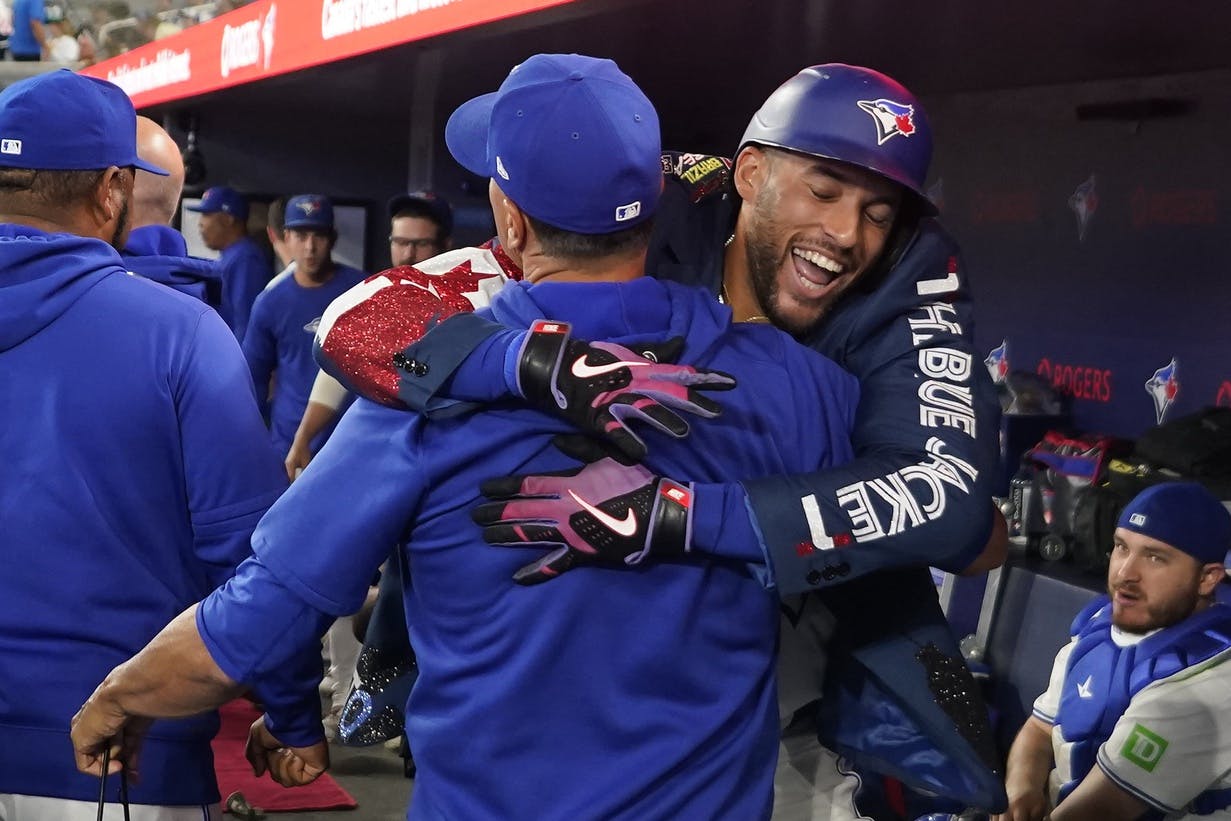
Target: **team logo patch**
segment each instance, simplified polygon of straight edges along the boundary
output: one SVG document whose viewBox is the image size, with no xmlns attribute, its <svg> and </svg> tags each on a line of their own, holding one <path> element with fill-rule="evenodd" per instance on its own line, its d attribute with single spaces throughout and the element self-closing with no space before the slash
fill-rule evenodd
<svg viewBox="0 0 1231 821">
<path fill-rule="evenodd" d="M 1010 369 L 1007 340 L 1003 340 L 1000 345 L 990 351 L 984 362 L 994 383 L 1001 384 L 1005 382 Z"/>
<path fill-rule="evenodd" d="M 1069 198 L 1068 205 L 1075 215 L 1077 220 L 1079 241 L 1083 241 L 1090 223 L 1098 208 L 1099 201 L 1097 192 L 1095 175 L 1091 174 L 1087 180 L 1080 184 Z"/>
<path fill-rule="evenodd" d="M 23 142 L 18 139 L 4 139 L 0 141 L 0 153 L 10 155 L 18 155 L 22 154 Z"/>
<path fill-rule="evenodd" d="M 899 135 L 909 137 L 917 131 L 913 116 L 913 106 L 902 104 L 884 98 L 870 101 L 858 101 L 857 105 L 872 117 L 876 125 L 878 137 L 878 145 L 882 145 L 891 138 Z"/>
<path fill-rule="evenodd" d="M 1180 388 L 1180 383 L 1178 377 L 1178 362 L 1174 357 L 1167 365 L 1155 371 L 1153 375 L 1145 384 L 1145 390 L 1153 400 L 1156 412 L 1156 420 L 1158 424 L 1162 424 L 1168 410 L 1178 395 Z"/>
<path fill-rule="evenodd" d="M 1149 772 L 1153 772 L 1158 763 L 1164 755 L 1169 743 L 1166 739 L 1146 729 L 1140 724 L 1136 724 L 1126 740 L 1121 750 L 1121 754 L 1125 759 Z"/>
</svg>

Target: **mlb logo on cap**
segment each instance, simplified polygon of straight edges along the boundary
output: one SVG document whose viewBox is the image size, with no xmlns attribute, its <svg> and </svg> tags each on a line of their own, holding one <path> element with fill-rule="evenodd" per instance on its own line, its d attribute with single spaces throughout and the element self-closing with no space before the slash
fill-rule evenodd
<svg viewBox="0 0 1231 821">
<path fill-rule="evenodd" d="M 15 139 L 4 139 L 0 141 L 0 153 L 14 155 L 20 155 L 22 152 L 22 141 Z"/>
<path fill-rule="evenodd" d="M 1136 514 L 1132 514 L 1129 518 L 1130 524 L 1140 527 L 1146 525 L 1146 516 L 1138 513 Z"/>
</svg>

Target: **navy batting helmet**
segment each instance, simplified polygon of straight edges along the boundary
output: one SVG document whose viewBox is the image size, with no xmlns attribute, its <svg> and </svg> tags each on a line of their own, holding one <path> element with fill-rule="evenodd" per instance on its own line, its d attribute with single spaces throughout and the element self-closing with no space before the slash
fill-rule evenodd
<svg viewBox="0 0 1231 821">
<path fill-rule="evenodd" d="M 867 68 L 835 63 L 807 67 L 773 92 L 752 119 L 741 140 L 740 150 L 750 144 L 770 146 L 853 164 L 885 176 L 915 193 L 929 214 L 936 210 L 927 200 L 924 187 L 932 152 L 932 135 L 927 116 L 912 93 L 892 78 Z"/>
</svg>

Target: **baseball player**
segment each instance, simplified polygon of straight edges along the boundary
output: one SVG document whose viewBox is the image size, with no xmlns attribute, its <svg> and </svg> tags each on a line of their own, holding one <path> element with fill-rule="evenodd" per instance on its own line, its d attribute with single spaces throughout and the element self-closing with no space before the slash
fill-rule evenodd
<svg viewBox="0 0 1231 821">
<path fill-rule="evenodd" d="M 269 281 L 270 266 L 269 261 L 260 247 L 247 231 L 249 208 L 246 198 L 234 189 L 224 186 L 216 186 L 207 190 L 198 204 L 186 208 L 201 214 L 199 228 L 202 240 L 207 247 L 220 253 L 218 264 L 222 281 L 222 304 L 220 313 L 241 343 L 245 338 L 254 301 Z"/>
<path fill-rule="evenodd" d="M 1000 821 L 1092 821 L 1147 818 L 1231 818 L 1231 686 L 1231 609 L 1214 601 L 1214 589 L 1224 580 L 1224 560 L 1231 543 L 1231 514 L 1209 491 L 1196 483 L 1154 485 L 1134 498 L 1119 516 L 1108 574 L 1109 597 L 1101 597 L 1074 619 L 1072 641 L 1057 653 L 1048 689 L 1039 698 L 1010 750 L 1007 774 L 1008 809 Z"/>
<path fill-rule="evenodd" d="M 80 763 L 99 768 L 98 750 L 131 717 L 123 707 L 131 682 L 159 673 L 184 697 L 210 703 L 217 694 L 195 681 L 237 680 L 273 665 L 288 647 L 309 642 L 325 614 L 353 611 L 365 593 L 372 569 L 401 541 L 409 571 L 403 592 L 421 672 L 407 707 L 407 733 L 419 764 L 410 818 L 510 819 L 731 819 L 770 817 L 778 730 L 774 677 L 777 602 L 757 578 L 759 568 L 690 556 L 692 485 L 657 480 L 630 483 L 617 504 L 593 506 L 584 487 L 574 498 L 576 518 L 558 528 L 612 528 L 606 559 L 625 564 L 623 572 L 573 573 L 553 584 L 526 588 L 507 583 L 538 550 L 490 550 L 471 517 L 485 477 L 525 470 L 566 470 L 574 462 L 555 448 L 557 437 L 572 432 L 571 424 L 521 403 L 430 423 L 424 417 L 360 401 L 343 420 L 334 437 L 276 505 L 253 538 L 257 558 L 129 664 L 109 676 L 74 725 Z M 472 99 L 451 116 L 445 137 L 451 152 L 468 168 L 491 176 L 490 196 L 503 239 L 501 257 L 525 272 L 526 282 L 500 291 L 489 315 L 506 326 L 521 328 L 526 357 L 512 378 L 592 395 L 611 380 L 604 377 L 643 360 L 622 344 L 663 355 L 675 343 L 703 367 L 729 371 L 737 379 L 718 417 L 686 443 L 673 442 L 670 432 L 652 428 L 647 464 L 701 480 L 830 464 L 850 456 L 848 435 L 858 393 L 853 378 L 769 325 L 737 323 L 705 291 L 644 278 L 644 258 L 661 184 L 658 120 L 650 102 L 612 62 L 577 55 L 538 55 L 521 64 L 495 93 Z M 689 366 L 658 366 L 657 401 L 641 403 L 641 411 L 671 429 L 674 409 L 714 414 L 714 402 L 697 391 L 732 387 L 730 376 Z M 434 261 L 457 273 L 497 280 L 502 264 L 490 249 L 459 250 Z M 532 519 L 538 491 L 517 481 L 500 482 L 505 499 L 479 517 Z M 294 782 L 307 764 L 272 755 L 273 766 Z M 612 456 L 594 452 L 594 469 L 629 476 Z M 281 636 L 282 643 L 255 647 L 249 637 L 257 630 Z M 600 347 L 570 341 L 571 332 L 615 340 Z M 561 380 L 565 370 L 589 370 L 587 383 Z M 575 627 L 597 600 L 604 616 Z M 168 660 L 190 656 L 200 664 L 170 667 Z"/>
<path fill-rule="evenodd" d="M 969 285 L 956 245 L 935 221 L 923 189 L 931 154 L 931 129 L 914 95 L 892 79 L 867 68 L 830 64 L 806 68 L 769 96 L 746 130 L 734 162 L 695 154 L 664 157 L 666 185 L 646 268 L 656 277 L 705 287 L 744 321 L 771 321 L 853 372 L 862 384 L 853 463 L 837 469 L 701 486 L 695 501 L 698 530 L 694 550 L 764 564 L 788 610 L 783 654 L 794 689 L 784 695 L 784 713 L 816 699 L 825 680 L 821 725 L 822 740 L 866 769 L 891 774 L 923 790 L 987 809 L 1003 805 L 1003 788 L 983 706 L 939 609 L 926 564 L 957 572 L 982 571 L 1003 561 L 1005 541 L 989 490 L 996 474 L 998 402 L 973 350 Z M 493 401 L 521 395 L 641 454 L 637 439 L 622 423 L 637 402 L 627 387 L 614 408 L 560 407 L 552 395 L 530 395 L 501 377 L 518 350 L 518 335 L 467 312 L 479 289 L 494 287 L 469 275 L 449 284 L 433 282 L 435 297 L 411 276 L 378 277 L 331 305 L 317 333 L 318 357 L 324 368 L 353 389 L 384 403 L 446 413 L 459 401 Z M 910 759 L 860 720 L 869 713 L 850 700 L 852 693 L 876 694 L 872 701 L 894 704 L 896 727 L 936 754 Z M 831 633 L 837 623 L 828 670 L 816 640 Z M 813 588 L 826 590 L 822 601 L 791 598 Z M 574 535 L 569 546 L 585 552 L 585 540 Z M 869 602 L 894 602 L 894 608 L 866 608 Z"/>
</svg>

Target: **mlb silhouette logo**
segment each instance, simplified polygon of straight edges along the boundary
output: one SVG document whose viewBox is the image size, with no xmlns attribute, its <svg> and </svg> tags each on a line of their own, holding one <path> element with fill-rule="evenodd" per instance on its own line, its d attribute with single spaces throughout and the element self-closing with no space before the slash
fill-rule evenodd
<svg viewBox="0 0 1231 821">
<path fill-rule="evenodd" d="M 18 155 L 22 154 L 23 145 L 21 140 L 17 139 L 4 139 L 0 141 L 0 153 L 10 155 Z"/>
<path fill-rule="evenodd" d="M 1129 519 L 1130 524 L 1140 527 L 1141 526 L 1145 526 L 1146 522 L 1146 516 L 1143 514 L 1137 513 L 1131 515 Z"/>
<path fill-rule="evenodd" d="M 616 222 L 624 222 L 636 218 L 641 213 L 641 204 L 639 200 L 616 208 L 615 216 Z"/>
</svg>

